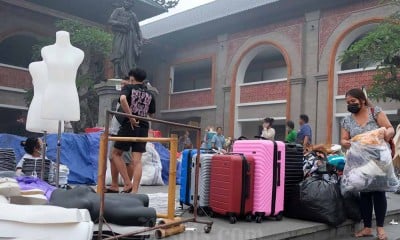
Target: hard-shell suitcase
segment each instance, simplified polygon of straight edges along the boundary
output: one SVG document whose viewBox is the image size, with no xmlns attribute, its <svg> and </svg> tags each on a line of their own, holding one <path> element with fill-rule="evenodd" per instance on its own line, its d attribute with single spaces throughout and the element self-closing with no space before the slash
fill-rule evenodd
<svg viewBox="0 0 400 240">
<path fill-rule="evenodd" d="M 251 156 L 247 156 L 240 154 L 233 154 L 231 155 L 215 155 L 212 160 L 211 167 L 210 199 L 211 214 L 228 215 L 232 224 L 236 223 L 238 217 L 242 217 L 245 216 L 247 221 L 251 221 L 252 217 L 254 181 L 254 158 Z"/>
<path fill-rule="evenodd" d="M 256 222 L 261 223 L 264 216 L 276 217 L 277 220 L 281 220 L 283 215 L 284 201 L 284 190 L 285 168 L 285 144 L 279 141 L 259 140 L 243 140 L 234 142 L 233 151 L 236 153 L 242 153 L 246 155 L 253 155 L 255 162 L 254 187 L 254 194 L 253 213 L 256 217 Z"/>
<path fill-rule="evenodd" d="M 198 194 L 198 206 L 202 208 L 204 212 L 207 211 L 209 206 L 209 201 L 210 181 L 211 167 L 212 157 L 216 154 L 208 152 L 201 152 L 200 157 L 199 181 Z M 192 158 L 191 184 L 191 190 L 190 203 L 192 206 L 194 202 L 195 178 L 195 167 L 196 163 L 197 153 L 195 153 Z"/>
<path fill-rule="evenodd" d="M 192 167 L 192 161 L 193 155 L 197 153 L 197 149 L 186 149 L 182 152 L 181 171 L 181 175 L 180 183 L 181 181 L 180 192 L 180 202 L 181 206 L 186 205 L 190 206 L 191 186 L 191 179 L 192 173 L 191 175 Z"/>
<path fill-rule="evenodd" d="M 297 212 L 299 196 L 299 184 L 304 180 L 303 173 L 303 146 L 299 144 L 291 144 L 286 144 L 285 165 L 285 184 L 284 207 L 284 215 L 288 217 L 296 217 L 292 214 Z"/>
<path fill-rule="evenodd" d="M 184 205 L 191 206 L 193 205 L 194 187 L 195 167 L 196 163 L 197 149 L 186 149 L 182 152 L 181 173 L 181 177 L 180 196 L 179 200 L 182 207 Z M 200 162 L 203 154 L 210 154 L 211 150 L 200 149 Z M 199 196 L 200 196 L 201 180 L 201 168 L 199 171 Z M 207 166 L 207 160 L 205 160 L 206 164 Z M 199 197 L 199 200 L 203 198 Z"/>
</svg>

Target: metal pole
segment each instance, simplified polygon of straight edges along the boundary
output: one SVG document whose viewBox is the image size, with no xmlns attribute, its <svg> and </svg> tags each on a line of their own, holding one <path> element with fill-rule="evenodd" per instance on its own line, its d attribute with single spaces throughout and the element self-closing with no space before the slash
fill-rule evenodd
<svg viewBox="0 0 400 240">
<path fill-rule="evenodd" d="M 61 120 L 59 120 L 58 124 L 58 128 L 57 145 L 57 150 L 56 167 L 56 175 L 55 173 L 56 181 L 56 187 L 59 188 L 59 179 L 60 165 L 61 147 Z"/>
<path fill-rule="evenodd" d="M 176 160 L 178 140 L 177 135 L 173 134 L 171 135 L 170 148 L 170 160 L 169 171 L 168 192 L 168 214 L 167 212 L 168 219 L 174 219 L 175 215 L 175 204 L 176 184 Z"/>
<path fill-rule="evenodd" d="M 105 182 L 107 163 L 107 158 L 108 140 L 109 130 L 110 120 L 109 122 L 110 114 L 108 110 L 106 113 L 105 131 L 101 136 L 99 155 L 98 179 L 97 193 L 100 194 L 100 208 L 99 219 L 98 236 L 98 240 L 102 240 L 102 232 L 104 221 L 104 212 L 105 204 L 104 206 L 105 198 L 105 192 L 104 194 L 105 186 Z"/>
<path fill-rule="evenodd" d="M 40 177 L 44 182 L 44 172 L 46 156 L 47 146 L 47 131 L 44 131 L 43 141 L 42 152 L 42 157 L 41 170 Z"/>
</svg>

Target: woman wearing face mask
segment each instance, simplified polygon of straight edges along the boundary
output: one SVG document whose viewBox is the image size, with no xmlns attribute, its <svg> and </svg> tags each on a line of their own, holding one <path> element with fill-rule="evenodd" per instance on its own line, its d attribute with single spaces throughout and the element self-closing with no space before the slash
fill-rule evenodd
<svg viewBox="0 0 400 240">
<path fill-rule="evenodd" d="M 24 141 L 21 142 L 21 146 L 23 146 L 26 153 L 24 155 L 18 163 L 16 167 L 17 173 L 21 173 L 24 161 L 24 159 L 40 159 L 42 155 L 42 140 L 38 138 L 29 138 Z"/>
<path fill-rule="evenodd" d="M 267 140 L 274 140 L 275 134 L 275 130 L 276 129 L 272 128 L 272 123 L 273 125 L 274 119 L 272 118 L 265 118 L 263 124 L 263 129 L 261 135 L 261 137 Z"/>
<path fill-rule="evenodd" d="M 394 136 L 394 130 L 386 115 L 379 106 L 373 107 L 367 99 L 364 93 L 361 89 L 351 89 L 346 94 L 346 101 L 348 105 L 347 108 L 351 115 L 344 118 L 342 122 L 341 135 L 341 145 L 347 149 L 351 147 L 350 139 L 355 136 L 362 133 L 377 129 L 381 127 L 385 127 L 385 140 L 388 141 Z M 360 195 L 361 199 L 360 204 L 361 213 L 364 225 L 363 229 L 355 234 L 355 237 L 365 237 L 372 236 L 372 211 L 375 210 L 377 230 L 377 239 L 383 240 L 388 238 L 383 227 L 387 208 L 387 204 L 385 192 L 374 191 L 376 192 L 361 192 Z"/>
</svg>

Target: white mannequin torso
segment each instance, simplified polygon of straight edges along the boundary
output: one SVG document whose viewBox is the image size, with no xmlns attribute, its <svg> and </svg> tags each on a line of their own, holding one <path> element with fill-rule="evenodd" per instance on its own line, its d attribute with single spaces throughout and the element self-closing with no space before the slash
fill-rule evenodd
<svg viewBox="0 0 400 240">
<path fill-rule="evenodd" d="M 58 120 L 49 120 L 41 118 L 42 105 L 43 99 L 43 95 L 48 83 L 47 66 L 43 60 L 39 62 L 34 62 L 29 65 L 29 71 L 31 75 L 34 88 L 34 95 L 28 111 L 26 126 L 26 130 L 32 132 L 41 133 L 45 131 L 48 133 L 57 133 L 58 129 Z M 63 132 L 63 127 L 61 129 Z"/>
<path fill-rule="evenodd" d="M 80 109 L 78 93 L 76 86 L 76 77 L 78 69 L 84 58 L 84 52 L 81 50 L 71 45 L 68 32 L 60 31 L 56 35 L 56 44 L 44 47 L 41 52 L 42 57 L 47 65 L 48 71 L 49 82 L 44 94 L 43 100 L 42 117 L 46 119 L 51 119 L 69 121 L 80 121 Z"/>
</svg>

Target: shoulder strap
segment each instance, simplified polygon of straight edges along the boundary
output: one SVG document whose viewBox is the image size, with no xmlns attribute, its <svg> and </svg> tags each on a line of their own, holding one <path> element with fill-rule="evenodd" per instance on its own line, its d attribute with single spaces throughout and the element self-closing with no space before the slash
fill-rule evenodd
<svg viewBox="0 0 400 240">
<path fill-rule="evenodd" d="M 372 113 L 373 118 L 378 125 L 379 127 L 379 125 L 375 116 L 375 108 L 374 107 L 370 107 L 371 115 Z"/>
</svg>

